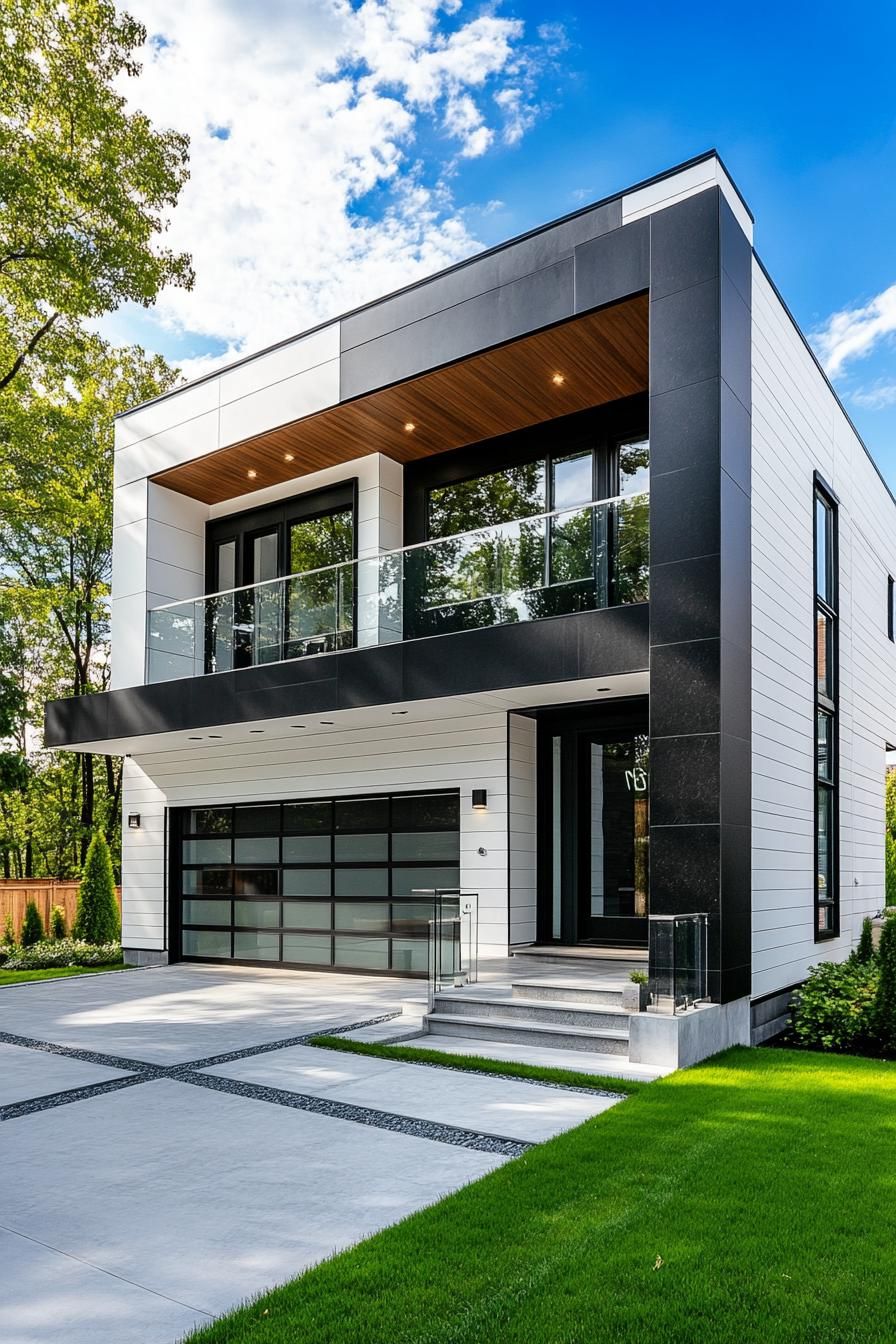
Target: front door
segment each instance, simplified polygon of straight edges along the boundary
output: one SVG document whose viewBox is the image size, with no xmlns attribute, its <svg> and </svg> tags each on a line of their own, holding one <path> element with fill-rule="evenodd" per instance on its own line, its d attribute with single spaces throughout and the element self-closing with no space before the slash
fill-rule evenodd
<svg viewBox="0 0 896 1344">
<path fill-rule="evenodd" d="M 539 885 L 537 938 L 543 942 L 634 947 L 647 945 L 649 902 L 649 757 L 646 698 L 597 707 L 581 707 L 539 715 Z"/>
<path fill-rule="evenodd" d="M 609 735 L 605 733 L 582 733 L 578 738 L 578 789 L 577 941 L 632 946 L 646 944 L 649 882 L 649 773 L 646 735 Z"/>
</svg>

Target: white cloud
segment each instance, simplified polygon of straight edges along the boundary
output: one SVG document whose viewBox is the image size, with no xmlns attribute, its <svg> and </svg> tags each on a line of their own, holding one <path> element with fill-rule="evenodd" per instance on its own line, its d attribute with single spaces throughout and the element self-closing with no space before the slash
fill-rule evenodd
<svg viewBox="0 0 896 1344">
<path fill-rule="evenodd" d="M 460 0 L 306 0 L 129 0 L 150 34 L 141 77 L 124 85 L 129 97 L 159 125 L 174 125 L 191 136 L 191 172 L 165 241 L 192 254 L 197 277 L 193 292 L 166 291 L 154 311 L 163 327 L 225 342 L 228 356 L 263 346 L 472 253 L 479 245 L 449 187 L 460 161 L 485 154 L 495 143 L 516 144 L 536 117 L 538 76 L 556 45 L 556 32 L 528 44 L 522 21 L 485 12 L 467 19 Z M 213 361 L 187 361 L 191 375 Z"/>
<path fill-rule="evenodd" d="M 880 342 L 896 334 L 896 285 L 892 285 L 863 305 L 836 312 L 812 334 L 813 342 L 829 376 L 835 377 L 842 373 L 848 362 L 868 356 Z"/>
<path fill-rule="evenodd" d="M 888 382 L 884 380 L 879 380 L 870 386 L 856 390 L 852 395 L 852 401 L 863 407 L 874 410 L 883 409 L 889 406 L 896 405 L 896 382 Z"/>
</svg>

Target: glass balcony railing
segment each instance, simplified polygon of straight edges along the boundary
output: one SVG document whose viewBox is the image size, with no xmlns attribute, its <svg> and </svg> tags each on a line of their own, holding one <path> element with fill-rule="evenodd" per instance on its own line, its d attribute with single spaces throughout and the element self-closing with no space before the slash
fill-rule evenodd
<svg viewBox="0 0 896 1344">
<path fill-rule="evenodd" d="M 460 631 L 520 622 L 646 600 L 648 595 L 649 496 L 646 492 L 482 528 L 403 549 L 153 609 L 148 614 L 146 681 L 152 683 Z"/>
</svg>

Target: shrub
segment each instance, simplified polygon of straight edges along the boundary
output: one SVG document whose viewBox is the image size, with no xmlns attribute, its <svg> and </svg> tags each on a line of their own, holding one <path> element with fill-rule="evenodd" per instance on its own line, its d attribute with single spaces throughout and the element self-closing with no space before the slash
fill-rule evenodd
<svg viewBox="0 0 896 1344">
<path fill-rule="evenodd" d="M 8 946 L 15 946 L 16 940 L 14 926 L 11 911 L 6 913 L 4 924 L 3 943 Z"/>
<path fill-rule="evenodd" d="M 878 951 L 879 978 L 874 1017 L 875 1033 L 880 1044 L 887 1052 L 896 1051 L 896 917 L 889 915 L 882 927 Z"/>
<path fill-rule="evenodd" d="M 864 917 L 860 938 L 852 956 L 855 963 L 860 964 L 870 963 L 875 958 L 875 951 L 873 943 L 872 920 L 868 917 Z"/>
<path fill-rule="evenodd" d="M 57 905 L 51 909 L 49 924 L 49 935 L 53 940 L 65 938 L 67 933 L 64 907 Z"/>
<path fill-rule="evenodd" d="M 98 945 L 90 944 L 70 938 L 55 940 L 45 940 L 28 947 L 13 949 L 5 964 L 5 970 L 26 970 L 73 966 L 110 965 L 122 960 L 121 944 L 116 941 Z"/>
<path fill-rule="evenodd" d="M 102 944 L 117 941 L 120 937 L 120 917 L 115 892 L 114 877 L 110 853 L 104 836 L 98 831 L 90 842 L 79 890 L 76 915 L 71 934 L 75 939 L 96 944 Z"/>
<path fill-rule="evenodd" d="M 14 954 L 16 950 L 14 946 L 4 944 L 0 944 L 0 966 L 3 966 L 7 962 L 8 958 Z"/>
<path fill-rule="evenodd" d="M 795 995 L 792 1010 L 792 1026 L 794 1034 L 801 1043 L 810 1047 L 839 1051 L 862 1050 L 871 1047 L 875 1029 L 876 997 L 880 973 L 876 959 L 869 962 L 847 961 L 842 963 L 826 962 L 811 969 L 809 978 Z"/>
<path fill-rule="evenodd" d="M 29 947 L 44 939 L 44 927 L 42 918 L 36 904 L 32 899 L 26 903 L 20 939 L 22 947 Z"/>
<path fill-rule="evenodd" d="M 646 985 L 649 979 L 648 975 L 645 971 L 639 970 L 632 970 L 629 975 L 629 979 L 632 983 L 640 985 Z"/>
</svg>

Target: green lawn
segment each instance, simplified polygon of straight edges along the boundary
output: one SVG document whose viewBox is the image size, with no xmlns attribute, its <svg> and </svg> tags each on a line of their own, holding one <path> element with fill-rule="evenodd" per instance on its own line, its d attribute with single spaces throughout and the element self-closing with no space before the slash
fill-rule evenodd
<svg viewBox="0 0 896 1344">
<path fill-rule="evenodd" d="M 487 1177 L 190 1336 L 203 1344 L 601 1344 L 614 1341 L 648 1344 L 869 1344 L 896 1338 L 896 1064 L 799 1052 L 737 1048 L 702 1065 L 651 1084 L 603 1115 L 507 1164 Z"/>
<path fill-rule="evenodd" d="M 328 1049 L 405 1062 L 434 1064 L 482 1073 L 516 1077 L 539 1081 L 558 1082 L 573 1086 L 595 1088 L 630 1095 L 652 1084 L 583 1072 L 504 1061 L 482 1056 L 449 1054 L 432 1049 L 354 1041 L 340 1036 L 319 1035 L 311 1038 L 309 1044 Z"/>
<path fill-rule="evenodd" d="M 33 970 L 14 970 L 8 971 L 0 967 L 0 986 L 88 974 L 94 974 L 102 972 L 126 969 L 125 964 L 121 962 L 109 965 L 80 967 L 61 967 Z"/>
</svg>

